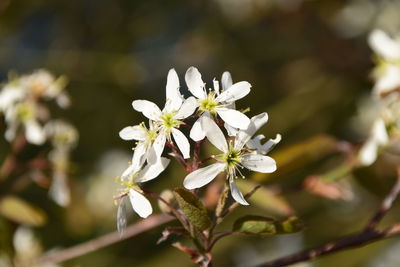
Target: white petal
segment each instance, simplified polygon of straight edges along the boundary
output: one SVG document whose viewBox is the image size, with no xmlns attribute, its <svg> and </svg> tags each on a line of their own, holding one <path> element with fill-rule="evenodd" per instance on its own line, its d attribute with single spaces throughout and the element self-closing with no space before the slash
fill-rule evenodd
<svg viewBox="0 0 400 267">
<path fill-rule="evenodd" d="M 213 82 L 213 84 L 214 90 L 218 96 L 220 93 L 220 89 L 218 79 L 217 81 L 214 77 Z"/>
<path fill-rule="evenodd" d="M 251 121 L 247 129 L 239 131 L 236 137 L 235 142 L 235 148 L 238 149 L 242 148 L 250 139 L 256 132 L 256 131 L 268 121 L 268 114 L 266 113 L 262 113 L 260 114 L 252 117 L 250 121 Z"/>
<path fill-rule="evenodd" d="M 224 123 L 224 126 L 227 131 L 227 134 L 232 137 L 237 135 L 238 131 L 238 129 L 233 127 L 226 123 Z"/>
<path fill-rule="evenodd" d="M 387 60 L 396 60 L 400 59 L 400 44 L 399 40 L 394 40 L 383 31 L 378 29 L 377 29 L 373 31 L 372 31 L 369 37 L 369 44 L 374 51 L 380 56 L 386 59 Z"/>
<path fill-rule="evenodd" d="M 382 145 L 386 145 L 389 141 L 389 139 L 386 128 L 385 123 L 382 119 L 378 118 L 380 119 L 375 120 L 374 125 L 373 123 L 372 134 L 373 138 L 376 140 L 377 144 Z"/>
<path fill-rule="evenodd" d="M 265 138 L 265 136 L 263 135 L 258 135 L 254 138 L 248 141 L 246 145 L 249 148 L 257 151 L 257 153 L 266 155 L 269 151 L 271 151 L 273 147 L 281 141 L 281 135 L 279 134 L 277 134 L 275 139 L 269 139 L 266 143 L 262 144 L 261 145 L 261 140 Z"/>
<path fill-rule="evenodd" d="M 170 162 L 170 160 L 166 158 L 162 157 L 161 157 L 157 160 L 155 164 L 148 164 L 146 167 L 141 170 L 138 176 L 137 180 L 138 184 L 139 182 L 141 183 L 149 181 L 159 176 L 167 167 Z"/>
<path fill-rule="evenodd" d="M 130 164 L 124 171 L 121 175 L 121 177 L 122 179 L 127 181 L 130 180 L 130 176 L 136 172 L 137 171 L 134 165 Z"/>
<path fill-rule="evenodd" d="M 188 140 L 184 134 L 179 130 L 178 129 L 172 128 L 172 133 L 174 140 L 182 154 L 185 159 L 190 158 L 190 145 Z"/>
<path fill-rule="evenodd" d="M 193 67 L 190 67 L 187 71 L 185 75 L 185 80 L 188 87 L 188 90 L 195 96 L 200 99 L 204 99 L 206 97 L 206 93 L 204 87 L 205 85 L 201 77 L 201 75 L 197 68 Z"/>
<path fill-rule="evenodd" d="M 235 183 L 233 179 L 230 179 L 229 183 L 230 185 L 231 194 L 234 200 L 242 205 L 250 205 L 245 199 L 244 197 Z"/>
<path fill-rule="evenodd" d="M 155 140 L 152 147 L 150 148 L 148 160 L 150 164 L 154 164 L 158 159 L 161 155 L 164 150 L 165 145 L 166 141 L 166 136 L 165 132 L 161 131 Z"/>
<path fill-rule="evenodd" d="M 46 138 L 45 132 L 38 122 L 34 120 L 30 120 L 32 121 L 28 121 L 25 125 L 26 129 L 26 137 L 28 142 L 32 144 L 39 145 L 43 144 L 45 142 Z"/>
<path fill-rule="evenodd" d="M 126 228 L 127 223 L 126 212 L 125 202 L 122 198 L 118 206 L 117 217 L 117 229 L 121 237 L 122 237 Z"/>
<path fill-rule="evenodd" d="M 376 79 L 377 79 L 373 89 L 374 94 L 379 96 L 379 95 L 387 93 L 400 87 L 400 67 L 396 65 L 389 64 L 385 65 L 384 70 L 379 69 L 376 73 Z"/>
<path fill-rule="evenodd" d="M 275 160 L 270 157 L 258 154 L 246 154 L 242 156 L 242 159 L 241 164 L 245 167 L 253 171 L 264 173 L 271 173 L 275 171 L 277 167 L 276 168 L 276 164 Z"/>
<path fill-rule="evenodd" d="M 222 90 L 225 91 L 232 86 L 233 82 L 232 83 L 232 78 L 230 72 L 226 71 L 222 74 L 221 82 L 222 84 Z"/>
<path fill-rule="evenodd" d="M 139 142 L 136 146 L 133 154 L 132 161 L 131 165 L 132 165 L 135 171 L 139 170 L 144 163 L 145 159 L 146 161 L 148 150 L 148 146 L 146 146 L 144 142 Z"/>
<path fill-rule="evenodd" d="M 167 79 L 166 90 L 166 109 L 167 111 L 178 110 L 182 104 L 183 100 L 183 99 L 179 90 L 180 85 L 178 76 L 175 70 L 174 69 L 170 69 L 168 73 Z"/>
<path fill-rule="evenodd" d="M 196 98 L 192 97 L 188 97 L 183 103 L 178 112 L 175 116 L 176 119 L 184 119 L 192 115 L 195 111 L 198 106 L 198 102 L 197 102 Z"/>
<path fill-rule="evenodd" d="M 226 90 L 221 93 L 216 99 L 217 101 L 224 102 L 232 102 L 242 98 L 247 95 L 250 91 L 251 85 L 247 82 L 243 81 L 234 84 Z"/>
<path fill-rule="evenodd" d="M 368 166 L 375 162 L 375 161 L 377 157 L 378 145 L 375 140 L 374 141 L 371 137 L 370 139 L 366 141 L 360 150 L 359 153 L 358 157 L 361 164 L 365 166 Z"/>
<path fill-rule="evenodd" d="M 136 100 L 132 102 L 132 105 L 135 110 L 143 113 L 143 115 L 152 120 L 159 121 L 160 119 L 161 114 L 161 110 L 159 108 L 155 103 L 145 100 Z"/>
<path fill-rule="evenodd" d="M 223 133 L 218 126 L 214 121 L 214 120 L 204 113 L 202 116 L 201 124 L 202 122 L 202 128 L 205 132 L 205 134 L 209 141 L 216 147 L 223 152 L 227 152 L 228 150 L 228 146 L 225 137 Z"/>
<path fill-rule="evenodd" d="M 195 123 L 193 125 L 190 132 L 190 138 L 196 142 L 204 139 L 205 137 L 205 133 L 202 128 L 201 124 L 202 116 L 201 117 L 197 119 Z"/>
<path fill-rule="evenodd" d="M 145 133 L 141 128 L 141 126 L 137 125 L 133 126 L 129 126 L 122 129 L 119 133 L 120 138 L 124 140 L 143 140 L 146 138 L 146 134 Z"/>
<path fill-rule="evenodd" d="M 54 202 L 63 207 L 65 207 L 69 205 L 71 196 L 70 195 L 70 191 L 69 187 L 67 183 L 67 178 L 65 172 L 59 171 L 56 170 L 54 175 L 53 176 L 53 181 L 49 190 L 49 194 L 50 198 L 54 200 Z"/>
<path fill-rule="evenodd" d="M 186 176 L 183 183 L 185 188 L 190 189 L 200 188 L 201 187 L 209 183 L 221 172 L 225 169 L 225 164 L 221 163 L 216 163 L 206 167 L 198 169 L 194 171 Z"/>
<path fill-rule="evenodd" d="M 129 198 L 133 209 L 140 217 L 145 218 L 152 214 L 152 208 L 151 204 L 147 198 L 140 193 L 132 189 L 130 189 L 129 194 Z"/>
<path fill-rule="evenodd" d="M 250 123 L 250 119 L 244 114 L 236 110 L 224 108 L 217 108 L 217 112 L 218 114 L 226 123 L 235 128 L 243 129 L 247 129 Z"/>
</svg>

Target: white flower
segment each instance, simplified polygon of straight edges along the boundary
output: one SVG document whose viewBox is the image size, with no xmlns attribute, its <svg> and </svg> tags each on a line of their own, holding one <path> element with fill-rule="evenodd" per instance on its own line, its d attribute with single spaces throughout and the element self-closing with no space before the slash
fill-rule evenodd
<svg viewBox="0 0 400 267">
<path fill-rule="evenodd" d="M 233 109 L 229 104 L 245 96 L 250 92 L 251 84 L 245 81 L 242 81 L 229 86 L 229 88 L 225 88 L 229 83 L 229 78 L 228 75 L 225 81 L 223 77 L 223 91 L 219 94 L 219 87 L 214 81 L 214 86 L 216 90 L 207 92 L 200 73 L 196 67 L 190 67 L 185 74 L 185 79 L 188 89 L 197 99 L 199 110 L 202 113 L 191 129 L 190 136 L 194 141 L 198 141 L 204 139 L 206 130 L 202 126 L 204 118 L 209 115 L 213 115 L 214 116 L 218 114 L 222 120 L 232 127 L 242 129 L 246 129 L 250 122 L 249 118 L 241 112 Z"/>
<path fill-rule="evenodd" d="M 374 121 L 371 132 L 369 137 L 360 150 L 358 156 L 360 161 L 363 166 L 368 166 L 375 162 L 378 154 L 378 148 L 387 144 L 388 144 L 389 140 L 388 134 L 386 128 L 384 121 L 380 117 Z"/>
<path fill-rule="evenodd" d="M 250 170 L 265 173 L 270 173 L 276 171 L 276 162 L 270 157 L 255 153 L 252 151 L 244 147 L 259 128 L 267 122 L 268 118 L 266 112 L 253 117 L 247 129 L 239 131 L 233 142 L 227 142 L 222 132 L 210 117 L 204 116 L 202 128 L 205 129 L 208 140 L 223 153 L 215 157 L 218 162 L 195 171 L 186 176 L 184 182 L 184 187 L 188 189 L 193 189 L 201 187 L 209 183 L 221 172 L 226 171 L 230 186 L 232 197 L 238 202 L 243 205 L 249 205 L 236 185 L 234 179 L 237 178 L 237 172 L 243 177 L 239 169 L 244 167 Z"/>
<path fill-rule="evenodd" d="M 57 103 L 60 107 L 65 108 L 69 106 L 70 102 L 69 97 L 64 90 L 65 86 L 67 82 L 65 77 L 63 76 L 56 79 L 51 73 L 46 70 L 41 69 L 36 71 L 29 75 L 22 76 L 20 79 L 20 83 L 22 87 L 26 89 L 31 94 L 37 97 L 42 97 L 45 99 L 55 99 Z"/>
<path fill-rule="evenodd" d="M 378 64 L 373 73 L 376 82 L 373 89 L 373 93 L 378 96 L 389 93 L 394 90 L 398 89 L 400 86 L 400 34 L 393 39 L 389 36 L 384 31 L 376 29 L 377 30 L 372 31 L 369 37 L 369 43 L 371 47 L 378 56 Z"/>
<path fill-rule="evenodd" d="M 158 135 L 158 130 L 154 122 L 150 120 L 149 123 L 149 128 L 146 127 L 144 123 L 139 124 L 141 125 L 129 126 L 124 128 L 119 132 L 119 136 L 124 140 L 136 140 L 137 142 L 136 146 L 134 150 L 133 162 L 137 162 L 141 167 L 145 160 L 150 158 L 151 155 L 150 152 L 153 148 L 154 143 Z M 152 160 L 147 160 L 150 161 Z"/>
<path fill-rule="evenodd" d="M 149 181 L 157 177 L 161 172 L 165 170 L 171 160 L 161 157 L 154 164 L 150 164 L 146 165 L 143 169 L 134 161 L 132 161 L 131 165 L 125 170 L 121 176 L 121 184 L 125 187 L 122 191 L 122 194 L 126 194 L 128 195 L 133 209 L 140 217 L 145 218 L 152 214 L 152 207 L 149 201 L 143 194 L 143 192 L 137 184 Z"/>
<path fill-rule="evenodd" d="M 45 132 L 52 142 L 53 149 L 48 156 L 49 160 L 52 164 L 53 175 L 52 182 L 49 192 L 49 196 L 59 205 L 64 207 L 69 205 L 70 201 L 70 190 L 68 184 L 68 177 L 67 173 L 69 165 L 69 159 L 70 151 L 77 143 L 79 136 L 78 132 L 74 126 L 62 120 L 54 120 L 47 123 L 44 128 Z"/>
<path fill-rule="evenodd" d="M 11 142 L 16 136 L 17 130 L 21 123 L 24 127 L 25 131 L 25 135 L 28 142 L 32 144 L 39 145 L 43 144 L 46 140 L 46 134 L 43 128 L 37 120 L 36 115 L 36 110 L 34 105 L 28 102 L 22 102 L 10 107 L 6 111 L 5 116 L 5 120 L 7 124 L 7 128 L 5 133 L 5 137 L 7 141 Z"/>
<path fill-rule="evenodd" d="M 160 157 L 164 149 L 166 141 L 171 141 L 171 135 L 185 159 L 190 158 L 190 145 L 188 140 L 182 132 L 178 128 L 183 124 L 182 120 L 192 115 L 197 107 L 197 103 L 194 97 L 190 97 L 184 100 L 179 91 L 179 79 L 174 69 L 171 69 L 168 74 L 166 89 L 166 103 L 164 108 L 161 111 L 158 106 L 152 102 L 145 100 L 137 100 L 133 101 L 132 105 L 135 110 L 141 112 L 145 116 L 156 123 L 157 127 L 156 136 L 153 147 L 156 156 Z"/>
</svg>

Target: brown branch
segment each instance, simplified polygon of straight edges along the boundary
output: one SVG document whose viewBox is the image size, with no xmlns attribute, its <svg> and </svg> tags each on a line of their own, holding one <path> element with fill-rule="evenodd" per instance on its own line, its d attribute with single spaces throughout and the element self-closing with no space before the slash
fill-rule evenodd
<svg viewBox="0 0 400 267">
<path fill-rule="evenodd" d="M 50 252 L 37 260 L 38 265 L 46 263 L 58 263 L 66 261 L 89 253 L 113 244 L 130 238 L 144 232 L 173 220 L 174 218 L 168 215 L 154 215 L 142 220 L 137 223 L 126 228 L 124 235 L 120 238 L 120 234 L 116 231 L 78 245 L 58 251 Z"/>
<path fill-rule="evenodd" d="M 376 213 L 371 219 L 367 225 L 365 229 L 366 231 L 371 230 L 376 228 L 378 224 L 383 218 L 386 214 L 391 208 L 393 204 L 393 203 L 399 194 L 400 192 L 400 169 L 399 167 L 397 171 L 398 175 L 398 178 L 390 193 L 388 194 L 382 202 L 381 205 Z"/>
<path fill-rule="evenodd" d="M 361 232 L 353 234 L 325 244 L 316 248 L 307 250 L 269 262 L 259 265 L 259 267 L 280 267 L 292 264 L 315 259 L 320 256 L 333 253 L 341 250 L 364 246 L 372 242 L 379 241 L 385 238 L 391 237 L 400 234 L 400 224 L 395 224 L 382 230 L 377 229 L 378 224 L 392 207 L 393 203 L 400 193 L 400 168 L 398 168 L 398 178 L 390 193 L 385 198 L 382 202 L 378 210 L 370 220 L 365 228 Z"/>
<path fill-rule="evenodd" d="M 396 224 L 383 230 L 364 231 L 360 233 L 354 234 L 329 243 L 323 245 L 319 247 L 304 251 L 299 253 L 266 263 L 259 265 L 259 267 L 281 267 L 296 263 L 315 259 L 320 256 L 333 253 L 341 250 L 346 249 L 364 246 L 372 242 L 377 241 L 400 234 L 400 224 Z"/>
</svg>

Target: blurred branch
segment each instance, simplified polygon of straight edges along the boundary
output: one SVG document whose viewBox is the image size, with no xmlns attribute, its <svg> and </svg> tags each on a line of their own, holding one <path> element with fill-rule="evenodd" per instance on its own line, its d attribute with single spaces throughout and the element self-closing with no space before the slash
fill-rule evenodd
<svg viewBox="0 0 400 267">
<path fill-rule="evenodd" d="M 18 154 L 22 151 L 26 144 L 26 139 L 24 133 L 21 132 L 17 137 L 12 144 L 10 153 L 8 154 L 0 168 L 0 181 L 3 180 L 7 179 L 9 175 L 13 172 L 16 167 L 17 163 L 17 158 Z"/>
<path fill-rule="evenodd" d="M 120 234 L 116 231 L 75 246 L 58 251 L 54 252 L 50 252 L 37 260 L 37 264 L 52 263 L 58 263 L 66 261 L 89 253 L 121 241 L 125 240 L 156 227 L 169 222 L 175 218 L 168 215 L 154 215 L 142 220 L 137 223 L 126 228 L 124 235 L 120 238 Z"/>
<path fill-rule="evenodd" d="M 377 225 L 391 208 L 393 203 L 400 193 L 400 168 L 398 168 L 398 178 L 396 183 L 389 194 L 385 198 L 382 202 L 378 210 L 373 217 L 372 217 L 363 231 L 341 238 L 337 240 L 312 249 L 307 250 L 266 263 L 259 265 L 259 267 L 280 267 L 309 260 L 315 259 L 323 255 L 330 254 L 341 250 L 364 246 L 370 243 L 400 234 L 400 223 L 395 224 L 382 230 L 376 229 Z"/>
</svg>

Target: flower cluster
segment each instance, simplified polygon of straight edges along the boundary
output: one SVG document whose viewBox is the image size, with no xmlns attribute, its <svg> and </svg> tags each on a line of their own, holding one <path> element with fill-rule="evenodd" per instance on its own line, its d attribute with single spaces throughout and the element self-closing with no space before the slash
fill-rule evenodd
<svg viewBox="0 0 400 267">
<path fill-rule="evenodd" d="M 122 186 L 117 199 L 121 199 L 118 211 L 118 227 L 126 223 L 123 215 L 124 205 L 123 197 L 128 196 L 134 211 L 140 216 L 144 218 L 152 214 L 152 206 L 145 196 L 148 192 L 142 188 L 141 184 L 155 178 L 168 167 L 170 160 L 162 156 L 166 145 L 173 150 L 169 155 L 177 159 L 189 173 L 183 180 L 184 187 L 190 190 L 202 187 L 209 183 L 221 173 L 225 174 L 233 199 L 243 205 L 249 205 L 235 183 L 235 179 L 244 176 L 241 170 L 245 168 L 256 172 L 269 173 L 276 171 L 276 164 L 274 160 L 266 155 L 281 139 L 280 135 L 262 144 L 263 135 L 253 136 L 268 120 L 268 114 L 262 113 L 250 118 L 242 111 L 236 109 L 235 101 L 243 98 L 251 91 L 251 84 L 245 81 L 233 83 L 229 72 L 224 72 L 221 79 L 221 83 L 214 78 L 213 87 L 208 90 L 197 68 L 191 67 L 186 71 L 185 78 L 187 89 L 192 96 L 186 98 L 182 95 L 180 83 L 177 73 L 174 69 L 170 70 L 167 77 L 165 106 L 161 109 L 155 104 L 146 100 L 136 100 L 131 104 L 135 110 L 142 113 L 149 121 L 147 126 L 145 122 L 136 125 L 123 128 L 118 135 L 124 140 L 134 140 L 136 144 L 130 165 L 122 174 L 118 180 Z M 216 161 L 206 167 L 202 166 L 207 160 L 199 160 L 199 150 L 205 138 L 221 152 L 216 155 L 210 155 L 207 159 Z M 191 142 L 196 144 L 191 148 Z"/>
<path fill-rule="evenodd" d="M 49 110 L 39 101 L 55 100 L 58 105 L 63 108 L 68 107 L 70 101 L 68 96 L 64 90 L 66 83 L 66 77 L 60 77 L 56 80 L 54 76 L 45 70 L 38 70 L 31 74 L 18 77 L 11 76 L 8 82 L 2 86 L 0 93 L 0 114 L 4 115 L 7 128 L 5 132 L 5 139 L 10 142 L 14 140 L 21 125 L 24 131 L 27 141 L 32 144 L 39 145 L 44 144 L 47 138 L 43 123 L 49 120 Z"/>
<path fill-rule="evenodd" d="M 67 184 L 67 174 L 69 163 L 69 156 L 72 149 L 76 145 L 78 138 L 78 133 L 74 126 L 60 119 L 52 119 L 50 112 L 46 105 L 48 101 L 54 100 L 59 107 L 66 108 L 70 105 L 70 100 L 68 95 L 64 89 L 67 83 L 67 79 L 63 76 L 56 78 L 48 71 L 42 69 L 36 71 L 31 74 L 22 76 L 10 75 L 9 81 L 1 86 L 0 91 L 0 118 L 4 116 L 5 128 L 5 139 L 11 143 L 19 137 L 24 138 L 28 143 L 39 146 L 47 142 L 51 144 L 51 150 L 48 154 L 48 162 L 51 169 L 53 178 L 49 192 L 50 197 L 59 205 L 64 206 L 69 205 L 70 195 L 69 188 Z M 36 168 L 33 170 L 37 175 L 40 169 Z M 39 176 L 45 176 L 42 172 Z"/>
<path fill-rule="evenodd" d="M 361 164 L 366 165 L 370 165 L 374 163 L 381 149 L 389 145 L 398 143 L 400 139 L 400 61 L 400 34 L 392 38 L 386 32 L 377 29 L 371 32 L 369 39 L 370 46 L 375 53 L 375 58 L 376 66 L 373 72 L 373 78 L 375 82 L 372 93 L 375 104 L 378 108 L 367 140 L 362 147 L 359 153 L 359 159 Z"/>
</svg>

